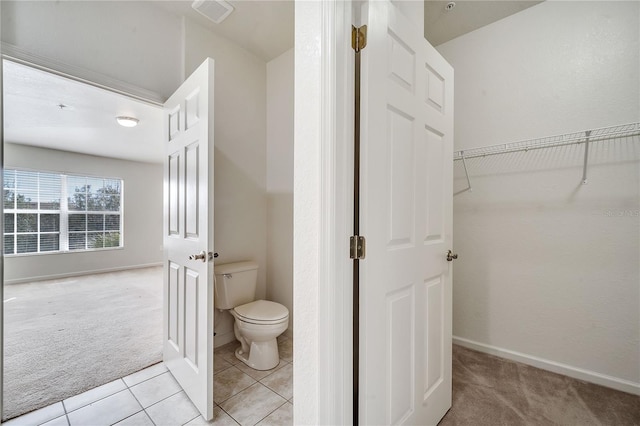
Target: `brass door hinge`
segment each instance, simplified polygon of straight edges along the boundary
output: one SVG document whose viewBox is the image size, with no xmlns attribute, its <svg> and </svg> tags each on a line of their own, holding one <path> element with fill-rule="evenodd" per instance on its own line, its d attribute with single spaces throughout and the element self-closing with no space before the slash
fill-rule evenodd
<svg viewBox="0 0 640 426">
<path fill-rule="evenodd" d="M 361 260 L 365 258 L 366 252 L 366 240 L 364 236 L 356 236 L 350 236 L 350 259 L 356 259 Z"/>
<path fill-rule="evenodd" d="M 363 25 L 359 27 L 352 26 L 352 48 L 357 52 L 361 51 L 366 46 L 367 40 L 367 25 Z"/>
</svg>

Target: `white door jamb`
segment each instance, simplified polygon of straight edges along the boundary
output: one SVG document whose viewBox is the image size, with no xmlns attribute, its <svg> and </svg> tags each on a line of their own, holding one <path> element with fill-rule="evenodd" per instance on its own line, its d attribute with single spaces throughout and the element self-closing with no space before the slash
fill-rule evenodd
<svg viewBox="0 0 640 426">
<path fill-rule="evenodd" d="M 349 424 L 352 418 L 351 278 L 352 266 L 349 257 L 349 238 L 353 213 L 352 199 L 353 187 L 353 53 L 351 46 L 352 1 L 341 2 L 297 2 L 295 12 L 294 216 L 294 309 L 296 316 L 294 331 L 294 349 L 296 360 L 294 364 L 294 424 Z"/>
</svg>

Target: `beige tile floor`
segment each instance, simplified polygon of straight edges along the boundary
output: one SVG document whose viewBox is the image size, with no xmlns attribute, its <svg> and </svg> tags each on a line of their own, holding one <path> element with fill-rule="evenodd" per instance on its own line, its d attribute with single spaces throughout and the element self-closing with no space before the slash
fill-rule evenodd
<svg viewBox="0 0 640 426">
<path fill-rule="evenodd" d="M 160 363 L 138 372 L 54 404 L 3 423 L 8 426 L 44 425 L 49 426 L 99 426 L 103 425 L 150 426 L 249 425 L 291 425 L 293 421 L 293 353 L 292 342 L 289 338 L 281 336 L 279 340 L 280 364 L 270 371 L 253 370 L 235 358 L 234 351 L 238 344 L 234 342 L 216 349 L 214 361 L 214 419 L 208 423 L 203 419 L 164 365 Z"/>
</svg>

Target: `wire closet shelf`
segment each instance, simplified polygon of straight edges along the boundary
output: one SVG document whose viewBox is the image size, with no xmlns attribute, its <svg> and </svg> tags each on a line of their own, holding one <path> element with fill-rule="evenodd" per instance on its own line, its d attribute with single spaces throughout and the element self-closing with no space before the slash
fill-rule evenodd
<svg viewBox="0 0 640 426">
<path fill-rule="evenodd" d="M 525 151 L 576 144 L 581 144 L 589 142 L 595 142 L 624 137 L 628 137 L 640 135 L 640 122 L 631 123 L 577 132 L 520 141 L 458 151 L 454 152 L 453 161 L 501 154 Z"/>
<path fill-rule="evenodd" d="M 483 147 L 464 150 L 454 152 L 453 161 L 462 161 L 468 186 L 467 190 L 471 191 L 472 187 L 466 162 L 466 160 L 481 157 L 512 153 L 578 144 L 585 144 L 582 184 L 587 184 L 587 174 L 589 150 L 589 143 L 598 142 L 640 135 L 640 122 L 625 124 L 551 136 Z"/>
</svg>

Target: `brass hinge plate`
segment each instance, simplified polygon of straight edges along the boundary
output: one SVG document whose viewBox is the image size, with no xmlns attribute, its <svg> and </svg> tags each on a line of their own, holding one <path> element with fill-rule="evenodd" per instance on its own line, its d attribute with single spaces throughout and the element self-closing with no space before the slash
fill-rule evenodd
<svg viewBox="0 0 640 426">
<path fill-rule="evenodd" d="M 365 258 L 366 252 L 366 240 L 364 236 L 350 236 L 350 259 L 356 259 L 361 260 Z"/>
<path fill-rule="evenodd" d="M 367 25 L 363 25 L 359 27 L 352 26 L 352 48 L 357 52 L 361 51 L 366 46 L 367 40 Z"/>
</svg>

